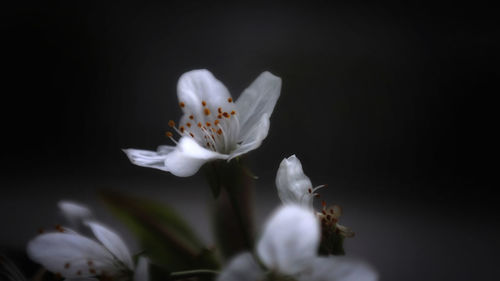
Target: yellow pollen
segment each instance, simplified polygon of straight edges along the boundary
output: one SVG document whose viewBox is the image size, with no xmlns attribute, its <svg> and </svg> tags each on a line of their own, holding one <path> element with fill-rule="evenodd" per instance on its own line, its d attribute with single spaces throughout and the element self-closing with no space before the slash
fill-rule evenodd
<svg viewBox="0 0 500 281">
<path fill-rule="evenodd" d="M 169 120 L 168 122 L 168 126 L 171 127 L 175 127 L 175 122 L 173 120 Z"/>
<path fill-rule="evenodd" d="M 180 102 L 179 104 L 181 108 L 184 108 L 185 107 L 185 103 L 184 102 Z"/>
<path fill-rule="evenodd" d="M 222 130 L 220 128 L 218 131 L 217 129 L 217 134 L 221 135 L 222 134 Z"/>
<path fill-rule="evenodd" d="M 204 114 L 206 115 L 210 115 L 210 110 L 207 108 L 204 109 Z"/>
<path fill-rule="evenodd" d="M 201 122 L 200 122 L 196 125 L 200 128 L 202 127 L 202 126 Z"/>
<path fill-rule="evenodd" d="M 228 118 L 231 116 L 226 112 L 225 111 L 222 115 L 227 118 Z"/>
<path fill-rule="evenodd" d="M 170 138 L 171 137 L 174 135 L 169 131 L 168 130 L 165 134 L 166 136 Z"/>
<path fill-rule="evenodd" d="M 211 125 L 211 123 L 210 122 L 206 122 L 206 124 L 209 128 Z"/>
<path fill-rule="evenodd" d="M 227 101 L 230 103 L 233 101 L 232 98 L 228 98 Z"/>
<path fill-rule="evenodd" d="M 204 101 L 202 101 L 202 105 L 205 106 L 206 106 L 206 102 Z"/>
<path fill-rule="evenodd" d="M 216 125 L 220 124 L 219 123 L 219 120 L 215 120 L 214 123 Z"/>
</svg>

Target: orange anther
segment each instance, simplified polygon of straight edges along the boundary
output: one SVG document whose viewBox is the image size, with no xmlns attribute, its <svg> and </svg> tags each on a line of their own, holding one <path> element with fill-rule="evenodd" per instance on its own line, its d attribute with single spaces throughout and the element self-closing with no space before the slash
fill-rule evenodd
<svg viewBox="0 0 500 281">
<path fill-rule="evenodd" d="M 168 131 L 164 134 L 168 137 L 170 138 L 174 135 L 169 131 Z"/>
<path fill-rule="evenodd" d="M 190 114 L 189 119 L 193 120 L 195 118 L 193 117 L 195 116 L 191 115 Z"/>
<path fill-rule="evenodd" d="M 206 106 L 206 102 L 204 101 L 202 101 L 202 105 L 205 106 Z"/>
<path fill-rule="evenodd" d="M 184 102 L 180 102 L 179 105 L 182 109 L 183 108 L 185 107 L 185 103 Z"/>
<path fill-rule="evenodd" d="M 231 97 L 226 100 L 230 103 L 233 101 Z"/>
<path fill-rule="evenodd" d="M 206 115 L 210 115 L 210 110 L 207 108 L 204 109 L 204 114 Z"/>
</svg>

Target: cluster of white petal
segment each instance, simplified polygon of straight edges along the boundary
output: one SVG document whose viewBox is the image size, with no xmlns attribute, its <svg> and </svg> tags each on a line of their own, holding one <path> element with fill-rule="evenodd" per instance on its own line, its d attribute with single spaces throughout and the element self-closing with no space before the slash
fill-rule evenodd
<svg viewBox="0 0 500 281">
<path fill-rule="evenodd" d="M 317 253 L 320 240 L 320 225 L 315 215 L 310 209 L 294 204 L 288 204 L 279 208 L 266 222 L 261 236 L 257 244 L 255 257 L 250 253 L 243 253 L 235 257 L 218 277 L 217 281 L 250 281 L 265 280 L 267 274 L 286 276 L 287 280 L 306 281 L 373 281 L 378 279 L 377 274 L 371 267 L 364 263 L 356 260 L 343 257 L 318 257 Z M 264 265 L 264 269 L 259 266 L 257 259 Z"/>
<path fill-rule="evenodd" d="M 281 86 L 281 79 L 268 72 L 263 72 L 241 95 L 235 103 L 226 87 L 207 70 L 193 70 L 182 75 L 178 81 L 177 92 L 180 106 L 183 112 L 178 127 L 172 120 L 169 124 L 181 138 L 177 142 L 170 131 L 166 134 L 175 142 L 177 146 L 161 146 L 155 151 L 128 149 L 124 150 L 132 163 L 140 166 L 154 168 L 167 171 L 177 176 L 186 177 L 195 174 L 203 164 L 209 161 L 219 159 L 230 160 L 259 147 L 267 135 L 269 128 L 269 119 L 280 94 Z"/>
<path fill-rule="evenodd" d="M 119 280 L 126 277 L 134 271 L 134 281 L 148 281 L 148 262 L 146 258 L 140 256 L 137 266 L 135 266 L 128 248 L 120 236 L 115 232 L 97 221 L 90 219 L 91 213 L 89 209 L 82 205 L 62 200 L 58 205 L 69 221 L 76 224 L 80 222 L 91 230 L 95 238 L 89 238 L 69 228 L 58 227 L 56 231 L 40 234 L 28 243 L 27 252 L 31 259 L 41 264 L 48 270 L 69 279 L 91 278 L 95 276 L 107 276 Z"/>
</svg>

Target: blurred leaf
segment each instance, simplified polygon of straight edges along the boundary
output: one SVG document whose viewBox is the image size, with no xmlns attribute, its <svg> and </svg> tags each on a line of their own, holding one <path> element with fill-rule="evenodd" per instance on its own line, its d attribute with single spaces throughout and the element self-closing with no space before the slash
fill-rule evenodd
<svg viewBox="0 0 500 281">
<path fill-rule="evenodd" d="M 150 257 L 155 263 L 163 267 L 169 271 L 188 270 L 201 268 L 214 269 L 219 267 L 218 263 L 213 252 L 205 248 L 204 246 L 191 229 L 175 211 L 167 206 L 151 200 L 129 196 L 116 192 L 106 191 L 101 193 L 102 198 L 110 209 L 127 225 L 140 241 L 146 255 Z"/>
</svg>

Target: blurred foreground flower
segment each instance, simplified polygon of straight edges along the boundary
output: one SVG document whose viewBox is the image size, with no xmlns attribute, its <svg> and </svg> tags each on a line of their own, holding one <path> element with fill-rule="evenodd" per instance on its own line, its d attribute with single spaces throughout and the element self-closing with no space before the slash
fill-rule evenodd
<svg viewBox="0 0 500 281">
<path fill-rule="evenodd" d="M 297 204 L 306 208 L 314 209 L 313 202 L 314 197 L 320 196 L 314 192 L 325 185 L 321 185 L 313 188 L 310 179 L 304 174 L 300 160 L 294 154 L 281 162 L 276 177 L 276 184 L 279 197 L 284 204 Z M 354 232 L 347 227 L 337 223 L 342 213 L 341 206 L 335 205 L 326 208 L 326 203 L 322 201 L 322 210 L 316 214 L 321 221 L 322 231 L 322 238 L 321 249 L 324 254 L 345 254 L 342 246 L 344 237 L 354 237 Z"/>
<path fill-rule="evenodd" d="M 217 281 L 236 281 L 279 280 L 314 281 L 368 281 L 377 280 L 377 274 L 371 267 L 359 261 L 342 257 L 317 257 L 317 252 L 320 240 L 320 229 L 318 221 L 313 212 L 300 206 L 291 204 L 283 206 L 276 211 L 265 224 L 264 230 L 256 248 L 256 258 L 248 252 L 236 256 L 219 276 Z M 260 264 L 264 265 L 265 269 L 261 268 Z"/>
<path fill-rule="evenodd" d="M 59 205 L 66 217 L 74 222 L 80 218 L 83 225 L 89 227 L 96 239 L 86 237 L 71 229 L 58 226 L 54 232 L 40 234 L 28 243 L 27 251 L 30 258 L 41 264 L 49 271 L 66 278 L 87 278 L 97 276 L 105 279 L 110 277 L 114 280 L 131 280 L 133 274 L 133 281 L 148 281 L 148 260 L 141 256 L 136 267 L 129 250 L 120 236 L 110 229 L 95 221 L 87 219 L 91 212 L 85 207 L 74 203 L 62 201 Z"/>
<path fill-rule="evenodd" d="M 269 128 L 269 119 L 280 94 L 281 86 L 281 79 L 268 72 L 263 72 L 241 95 L 235 103 L 226 87 L 207 70 L 194 70 L 181 75 L 177 87 L 179 103 L 183 114 L 177 127 L 174 121 L 169 121 L 169 125 L 181 137 L 177 143 L 170 131 L 166 134 L 177 146 L 159 146 L 156 152 L 152 151 L 132 149 L 125 149 L 124 151 L 133 163 L 140 166 L 154 168 L 170 172 L 177 176 L 186 177 L 195 174 L 205 162 L 217 159 L 230 160 L 238 156 L 258 148 L 267 135 Z"/>
</svg>

